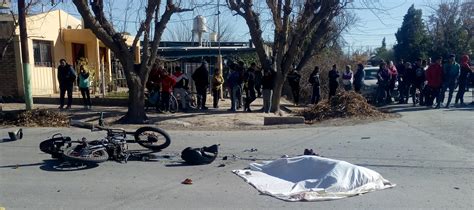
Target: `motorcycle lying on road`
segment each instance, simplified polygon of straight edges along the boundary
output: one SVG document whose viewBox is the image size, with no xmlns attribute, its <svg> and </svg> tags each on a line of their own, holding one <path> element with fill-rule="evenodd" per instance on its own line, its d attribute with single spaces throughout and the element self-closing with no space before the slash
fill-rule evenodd
<svg viewBox="0 0 474 210">
<path fill-rule="evenodd" d="M 149 159 L 149 154 L 161 151 L 163 149 L 169 146 L 171 142 L 170 136 L 163 130 L 155 127 L 142 127 L 133 132 L 128 132 L 123 129 L 109 128 L 101 126 L 93 126 L 92 131 L 102 130 L 107 132 L 107 135 L 103 138 L 96 140 L 89 141 L 84 137 L 80 140 L 75 141 L 70 138 L 59 133 L 52 136 L 53 137 L 42 142 L 39 145 L 41 151 L 46 153 L 51 154 L 52 158 L 67 161 L 87 163 L 100 163 L 112 159 L 121 162 L 126 162 L 132 156 L 140 158 L 144 160 Z M 128 145 L 130 143 L 136 143 L 148 149 L 146 153 L 129 150 Z M 127 139 L 127 135 L 133 135 L 134 139 L 133 140 Z"/>
</svg>

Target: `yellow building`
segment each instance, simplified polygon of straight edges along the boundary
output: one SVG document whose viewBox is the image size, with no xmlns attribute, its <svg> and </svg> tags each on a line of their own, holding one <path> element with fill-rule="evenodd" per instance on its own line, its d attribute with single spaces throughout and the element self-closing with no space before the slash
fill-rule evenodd
<svg viewBox="0 0 474 210">
<path fill-rule="evenodd" d="M 63 58 L 78 70 L 78 62 L 86 60 L 88 61 L 87 67 L 97 81 L 100 77 L 100 69 L 103 65 L 106 80 L 112 80 L 111 61 L 111 54 L 109 49 L 93 34 L 91 30 L 83 28 L 83 24 L 81 20 L 61 10 L 52 11 L 28 16 L 26 20 L 27 24 L 29 55 L 29 61 L 31 65 L 31 78 L 32 92 L 33 96 L 54 94 L 59 92 L 59 88 L 57 80 L 57 67 L 59 64 L 59 60 Z M 22 66 L 20 46 L 19 31 L 18 26 L 14 31 L 12 26 L 13 18 L 7 14 L 3 14 L 0 18 L 0 47 L 7 43 L 8 37 L 13 37 L 11 44 L 11 49 L 7 50 L 7 54 L 12 56 L 3 56 L 0 60 L 0 78 L 7 78 L 9 84 L 0 85 L 0 96 L 23 96 Z M 127 41 L 130 44 L 134 37 L 129 37 Z M 135 54 L 138 58 L 139 51 Z"/>
</svg>

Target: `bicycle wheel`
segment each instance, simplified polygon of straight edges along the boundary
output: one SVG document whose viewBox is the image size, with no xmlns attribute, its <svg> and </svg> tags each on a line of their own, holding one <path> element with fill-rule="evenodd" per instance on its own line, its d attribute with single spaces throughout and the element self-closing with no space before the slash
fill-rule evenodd
<svg viewBox="0 0 474 210">
<path fill-rule="evenodd" d="M 76 147 L 81 146 L 83 145 L 75 145 L 77 146 L 70 147 L 65 150 L 63 154 L 66 159 L 79 162 L 92 163 L 99 163 L 107 161 L 109 158 L 109 156 L 106 150 L 106 148 L 102 148 L 98 149 L 88 152 L 88 154 L 83 154 L 84 152 L 84 148 L 80 149 Z"/>
<path fill-rule="evenodd" d="M 172 95 L 170 95 L 169 104 L 169 108 L 168 108 L 170 113 L 174 113 L 178 111 L 178 103 L 176 97 L 175 97 Z"/>
<path fill-rule="evenodd" d="M 140 145 L 146 148 L 153 150 L 158 151 L 165 148 L 169 146 L 171 142 L 169 135 L 164 130 L 154 127 L 141 127 L 135 131 L 134 137 L 136 142 Z"/>
</svg>

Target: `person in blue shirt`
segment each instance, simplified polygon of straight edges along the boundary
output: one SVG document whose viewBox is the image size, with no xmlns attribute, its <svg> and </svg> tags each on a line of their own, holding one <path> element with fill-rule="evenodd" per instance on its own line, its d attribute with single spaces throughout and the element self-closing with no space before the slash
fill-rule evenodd
<svg viewBox="0 0 474 210">
<path fill-rule="evenodd" d="M 91 104 L 90 93 L 90 89 L 89 91 L 90 85 L 89 74 L 85 69 L 83 65 L 80 66 L 80 70 L 77 80 L 78 78 L 78 84 L 83 100 L 85 110 L 86 109 L 91 109 Z"/>
<path fill-rule="evenodd" d="M 449 89 L 449 93 L 447 102 L 445 108 L 449 108 L 450 103 L 452 99 L 454 90 L 456 87 L 456 83 L 459 76 L 460 70 L 460 66 L 455 60 L 455 55 L 453 54 L 449 56 L 448 64 L 447 62 L 443 67 L 443 85 L 440 94 L 440 102 L 442 103 L 444 102 L 445 94 L 446 90 Z"/>
</svg>

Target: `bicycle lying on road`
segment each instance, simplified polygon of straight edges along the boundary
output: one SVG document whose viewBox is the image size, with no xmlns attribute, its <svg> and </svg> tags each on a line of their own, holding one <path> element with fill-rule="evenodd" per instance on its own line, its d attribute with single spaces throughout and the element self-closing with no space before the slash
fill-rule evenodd
<svg viewBox="0 0 474 210">
<path fill-rule="evenodd" d="M 164 130 L 154 127 L 142 127 L 133 132 L 128 132 L 122 129 L 108 128 L 100 126 L 96 126 L 91 130 L 103 130 L 107 132 L 107 135 L 103 138 L 96 140 L 89 141 L 84 137 L 80 140 L 75 141 L 70 138 L 59 133 L 52 136 L 53 137 L 42 142 L 39 145 L 41 151 L 50 154 L 54 158 L 61 160 L 86 163 L 100 163 L 112 159 L 121 162 L 126 162 L 131 156 L 140 158 L 144 160 L 148 159 L 150 154 L 153 153 L 158 152 L 170 145 L 171 141 L 170 137 Z M 143 147 L 148 148 L 147 152 L 129 150 L 128 145 L 130 143 L 137 143 Z M 127 135 L 133 135 L 134 139 L 133 140 L 127 139 Z"/>
</svg>

